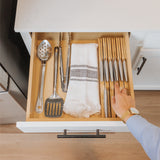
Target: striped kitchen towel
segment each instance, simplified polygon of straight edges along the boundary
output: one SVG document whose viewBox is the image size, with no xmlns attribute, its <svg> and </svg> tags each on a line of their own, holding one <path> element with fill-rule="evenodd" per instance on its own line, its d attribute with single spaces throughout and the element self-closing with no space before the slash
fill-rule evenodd
<svg viewBox="0 0 160 160">
<path fill-rule="evenodd" d="M 98 82 L 98 69 L 97 48 L 97 44 L 93 43 L 89 43 L 91 44 L 72 44 L 71 53 L 71 63 L 70 78 L 67 95 L 66 98 L 64 105 L 64 112 L 73 116 L 78 117 L 88 117 L 93 114 L 100 112 L 100 108 Z"/>
</svg>

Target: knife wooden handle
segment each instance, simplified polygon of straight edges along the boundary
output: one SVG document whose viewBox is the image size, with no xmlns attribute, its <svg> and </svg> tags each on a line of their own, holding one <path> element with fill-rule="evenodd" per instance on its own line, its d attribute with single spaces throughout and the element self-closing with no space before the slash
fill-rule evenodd
<svg viewBox="0 0 160 160">
<path fill-rule="evenodd" d="M 105 39 L 107 38 L 103 38 L 102 40 L 103 46 L 103 59 L 106 60 L 107 55 L 106 54 L 107 50 L 106 49 L 106 44 Z"/>
<path fill-rule="evenodd" d="M 115 60 L 116 58 L 116 47 L 115 38 L 113 38 L 111 39 L 112 47 L 112 59 Z"/>
<path fill-rule="evenodd" d="M 120 54 L 121 50 L 120 45 L 120 41 L 118 37 L 116 39 L 116 46 L 117 50 L 116 55 L 118 62 L 121 58 L 121 52 Z"/>
<path fill-rule="evenodd" d="M 125 81 L 124 84 L 124 88 L 127 90 L 127 94 L 129 94 L 129 83 Z"/>
<path fill-rule="evenodd" d="M 120 90 L 124 88 L 124 84 L 123 81 L 119 81 Z"/>
<path fill-rule="evenodd" d="M 126 59 L 125 51 L 125 47 L 124 43 L 125 45 L 124 38 L 120 38 L 120 48 L 122 57 L 121 55 L 122 59 L 122 61 Z"/>
<path fill-rule="evenodd" d="M 109 38 L 106 39 L 107 44 L 107 48 L 108 56 L 108 61 L 112 60 L 111 46 L 111 39 Z"/>
</svg>

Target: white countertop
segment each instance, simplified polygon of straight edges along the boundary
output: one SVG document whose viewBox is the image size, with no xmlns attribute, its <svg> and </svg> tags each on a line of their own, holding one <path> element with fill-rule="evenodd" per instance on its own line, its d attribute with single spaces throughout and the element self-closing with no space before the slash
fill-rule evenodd
<svg viewBox="0 0 160 160">
<path fill-rule="evenodd" d="M 68 31 L 77 32 L 116 32 L 114 31 L 120 32 L 124 31 L 127 32 L 129 31 L 160 30 L 160 22 L 159 18 L 160 14 L 160 0 L 18 0 L 15 27 L 15 31 L 20 32 L 70 32 Z"/>
</svg>

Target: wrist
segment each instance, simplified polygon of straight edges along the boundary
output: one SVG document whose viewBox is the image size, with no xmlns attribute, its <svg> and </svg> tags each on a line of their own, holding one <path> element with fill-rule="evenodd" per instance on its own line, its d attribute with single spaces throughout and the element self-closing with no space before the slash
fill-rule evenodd
<svg viewBox="0 0 160 160">
<path fill-rule="evenodd" d="M 122 120 L 126 123 L 129 118 L 133 116 L 132 114 L 128 115 Z"/>
<path fill-rule="evenodd" d="M 125 124 L 129 118 L 134 115 L 139 115 L 139 111 L 135 108 L 131 108 L 127 110 L 121 115 L 123 116 L 119 117 L 122 119 Z"/>
<path fill-rule="evenodd" d="M 120 117 L 123 122 L 126 123 L 126 122 L 132 115 L 129 110 L 126 110 Z"/>
</svg>

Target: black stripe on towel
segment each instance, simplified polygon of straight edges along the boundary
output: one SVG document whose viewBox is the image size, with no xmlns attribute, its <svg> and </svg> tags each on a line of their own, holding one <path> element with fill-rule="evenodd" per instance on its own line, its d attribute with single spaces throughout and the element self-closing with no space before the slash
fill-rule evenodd
<svg viewBox="0 0 160 160">
<path fill-rule="evenodd" d="M 70 76 L 73 77 L 84 77 L 88 78 L 97 79 L 98 81 L 98 71 L 94 71 L 87 69 L 71 69 L 71 70 Z"/>
</svg>

